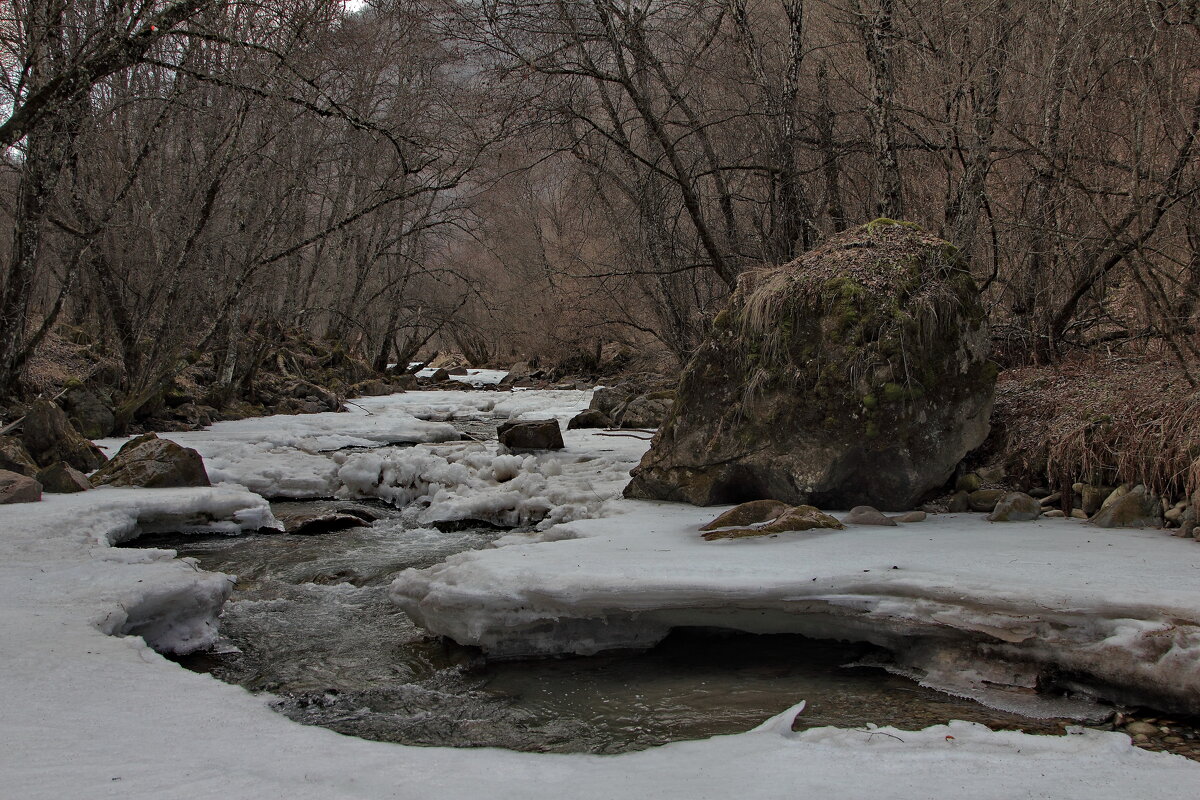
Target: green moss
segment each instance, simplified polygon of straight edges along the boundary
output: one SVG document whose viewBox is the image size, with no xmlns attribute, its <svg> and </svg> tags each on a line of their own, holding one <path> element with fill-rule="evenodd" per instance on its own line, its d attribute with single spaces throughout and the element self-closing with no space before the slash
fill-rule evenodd
<svg viewBox="0 0 1200 800">
<path fill-rule="evenodd" d="M 908 221 L 899 221 L 888 218 L 880 217 L 866 224 L 865 227 L 868 233 L 873 234 L 882 228 L 896 226 L 918 231 L 922 230 L 918 224 Z"/>
<path fill-rule="evenodd" d="M 874 394 L 867 394 L 862 399 L 862 404 L 866 409 L 871 410 L 875 409 L 878 404 L 878 400 Z"/>
</svg>

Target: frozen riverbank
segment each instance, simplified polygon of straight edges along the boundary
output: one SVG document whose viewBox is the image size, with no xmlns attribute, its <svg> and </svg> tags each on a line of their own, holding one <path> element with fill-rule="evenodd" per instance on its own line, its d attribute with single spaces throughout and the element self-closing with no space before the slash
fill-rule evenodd
<svg viewBox="0 0 1200 800">
<path fill-rule="evenodd" d="M 163 526 L 214 523 L 245 528 L 271 524 L 261 499 L 236 487 L 180 490 L 101 490 L 0 509 L 0 688 L 6 699 L 0 726 L 6 743 L 0 776 L 12 797 L 231 798 L 432 798 L 485 792 L 496 798 L 675 798 L 780 797 L 815 792 L 836 796 L 909 798 L 940 796 L 1125 798 L 1151 792 L 1158 798 L 1192 798 L 1200 781 L 1200 764 L 1138 750 L 1121 734 L 1037 737 L 954 724 L 921 731 L 820 729 L 792 734 L 788 714 L 754 732 L 672 745 L 615 757 L 530 755 L 504 751 L 406 747 L 367 742 L 296 724 L 269 710 L 267 698 L 185 671 L 155 653 L 138 634 L 145 634 L 161 649 L 185 650 L 201 644 L 228 582 L 159 551 L 116 551 L 107 545 L 130 534 L 138 521 Z M 590 539 L 489 550 L 491 558 L 528 560 L 530 579 L 539 580 L 541 559 L 575 552 Z M 642 446 L 636 440 L 581 436 L 567 448 L 630 449 Z M 658 579 L 682 585 L 686 560 L 676 557 Z M 538 535 L 551 538 L 603 523 L 573 522 Z M 690 521 L 691 508 L 665 507 L 676 527 Z M 634 528 L 638 517 L 626 514 L 606 523 Z M 136 620 L 171 622 L 160 628 L 126 626 Z M 893 564 L 881 539 L 876 560 Z M 575 573 L 597 574 L 579 560 Z M 482 602 L 492 589 L 476 584 Z"/>
<path fill-rule="evenodd" d="M 393 598 L 428 629 L 503 657 L 597 652 L 603 649 L 651 646 L 675 626 L 700 626 L 867 641 L 889 648 L 930 683 L 1012 710 L 1053 715 L 1071 710 L 1028 694 L 1050 668 L 1123 700 L 1162 703 L 1196 713 L 1200 705 L 1200 546 L 1153 531 L 1102 530 L 1069 519 L 992 525 L 981 515 L 943 515 L 895 528 L 850 526 L 844 531 L 802 533 L 705 543 L 696 530 L 720 510 L 625 500 L 624 514 L 552 528 L 555 541 L 459 555 L 436 567 L 402 573 L 393 584 Z M 1003 686 L 1020 692 L 996 693 Z"/>
</svg>

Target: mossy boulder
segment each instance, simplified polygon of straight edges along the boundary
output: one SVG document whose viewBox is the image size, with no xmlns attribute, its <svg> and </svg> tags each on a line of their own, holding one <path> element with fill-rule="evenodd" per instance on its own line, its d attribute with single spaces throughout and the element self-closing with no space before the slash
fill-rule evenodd
<svg viewBox="0 0 1200 800">
<path fill-rule="evenodd" d="M 948 480 L 962 457 L 986 439 L 997 369 L 988 359 L 989 337 L 977 289 L 962 257 L 952 245 L 911 225 L 878 221 L 840 234 L 791 264 L 744 273 L 724 310 L 713 321 L 713 332 L 684 369 L 675 403 L 626 489 L 626 496 L 710 505 L 766 498 L 830 508 L 870 505 L 885 509 L 907 509 Z"/>
</svg>

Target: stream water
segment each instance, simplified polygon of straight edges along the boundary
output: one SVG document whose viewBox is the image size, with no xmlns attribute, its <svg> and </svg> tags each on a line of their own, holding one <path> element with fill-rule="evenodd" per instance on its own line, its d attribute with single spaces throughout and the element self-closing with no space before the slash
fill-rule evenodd
<svg viewBox="0 0 1200 800">
<path fill-rule="evenodd" d="M 1063 720 L 1030 720 L 936 692 L 877 668 L 846 666 L 881 654 L 866 646 L 814 641 L 795 636 L 761 636 L 679 632 L 649 652 L 526 662 L 486 663 L 475 651 L 426 635 L 389 601 L 386 587 L 397 570 L 437 564 L 456 552 L 486 547 L 499 533 L 487 530 L 445 532 L 407 527 L 396 510 L 373 508 L 381 518 L 371 526 L 318 536 L 158 537 L 141 544 L 171 547 L 197 560 L 204 569 L 239 575 L 236 590 L 222 617 L 223 648 L 184 660 L 186 665 L 249 689 L 274 693 L 278 710 L 296 720 L 364 738 L 423 745 L 492 746 L 535 751 L 611 753 L 639 749 L 671 741 L 744 731 L 804 698 L 810 702 L 796 727 L 894 725 L 911 729 L 959 718 L 1035 732 L 1061 732 Z"/>
</svg>

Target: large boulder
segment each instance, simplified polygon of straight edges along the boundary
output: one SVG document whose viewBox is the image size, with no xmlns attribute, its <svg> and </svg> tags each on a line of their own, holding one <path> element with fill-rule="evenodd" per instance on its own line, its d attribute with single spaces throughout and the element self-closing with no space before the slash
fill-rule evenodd
<svg viewBox="0 0 1200 800">
<path fill-rule="evenodd" d="M 211 485 L 201 456 L 196 450 L 183 447 L 169 440 L 159 438 L 153 432 L 131 439 L 118 452 L 113 459 L 91 477 L 92 485 L 130 486 L 156 488 Z"/>
<path fill-rule="evenodd" d="M 47 400 L 36 400 L 23 421 L 21 441 L 39 466 L 48 466 L 62 461 L 83 472 L 91 472 L 105 463 L 108 459 L 97 447 L 85 438 L 73 427 L 66 414 L 57 405 Z"/>
<path fill-rule="evenodd" d="M 713 332 L 685 368 L 674 406 L 626 489 L 626 496 L 708 505 L 766 498 L 832 508 L 870 505 L 885 509 L 906 509 L 948 480 L 962 456 L 985 441 L 997 367 L 987 359 L 989 340 L 979 294 L 963 259 L 953 246 L 908 224 L 879 220 L 841 234 L 791 264 L 744 273 L 726 308 L 713 321 Z"/>
<path fill-rule="evenodd" d="M 564 444 L 558 419 L 546 419 L 544 420 L 522 420 L 505 422 L 498 427 L 498 439 L 500 444 L 515 452 L 554 449 L 562 449 Z"/>
<path fill-rule="evenodd" d="M 14 472 L 31 477 L 35 476 L 38 470 L 38 466 L 19 438 L 12 436 L 0 436 L 0 469 Z"/>
<path fill-rule="evenodd" d="M 42 485 L 36 480 L 28 476 L 7 470 L 0 469 L 0 504 L 8 504 L 41 501 Z"/>
<path fill-rule="evenodd" d="M 82 388 L 74 388 L 64 396 L 62 405 L 64 411 L 72 423 L 81 434 L 90 439 L 96 439 L 106 437 L 112 434 L 115 428 L 115 416 L 112 410 L 96 395 Z"/>
</svg>

